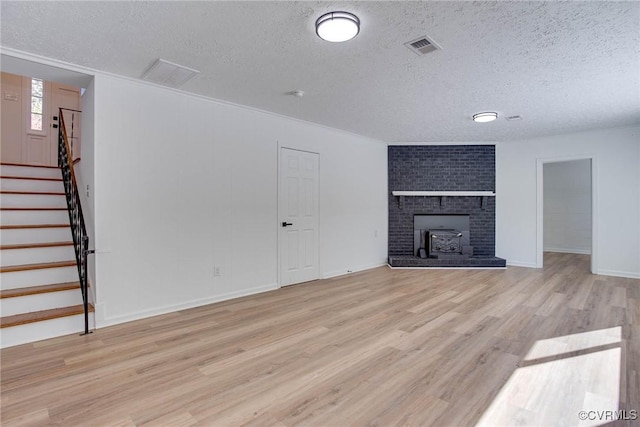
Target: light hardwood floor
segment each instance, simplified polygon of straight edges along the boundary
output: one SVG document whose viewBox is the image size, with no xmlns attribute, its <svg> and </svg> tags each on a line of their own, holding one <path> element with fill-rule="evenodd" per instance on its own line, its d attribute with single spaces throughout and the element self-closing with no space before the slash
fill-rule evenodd
<svg viewBox="0 0 640 427">
<path fill-rule="evenodd" d="M 579 419 L 578 411 L 625 409 L 627 419 L 640 409 L 640 280 L 590 275 L 588 255 L 546 254 L 543 270 L 510 267 L 506 270 L 394 270 L 383 267 L 347 276 L 308 283 L 271 292 L 102 329 L 87 337 L 69 336 L 1 350 L 1 425 L 160 425 L 341 426 L 377 425 L 461 426 L 468 425 L 603 425 L 606 421 Z M 607 425 L 639 425 L 640 421 L 627 421 Z"/>
</svg>

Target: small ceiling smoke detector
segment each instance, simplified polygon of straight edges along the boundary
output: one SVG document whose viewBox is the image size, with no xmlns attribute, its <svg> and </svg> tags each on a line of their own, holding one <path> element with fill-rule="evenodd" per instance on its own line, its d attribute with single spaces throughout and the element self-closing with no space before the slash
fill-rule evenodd
<svg viewBox="0 0 640 427">
<path fill-rule="evenodd" d="M 508 121 L 518 121 L 522 120 L 522 117 L 518 115 L 507 116 L 506 119 Z"/>
<path fill-rule="evenodd" d="M 425 36 L 423 36 L 416 39 L 403 44 L 413 52 L 420 56 L 440 49 L 442 48 L 438 45 L 431 39 Z"/>
<path fill-rule="evenodd" d="M 305 92 L 301 90 L 294 90 L 289 92 L 288 93 L 288 94 L 293 96 L 301 98 L 302 97 L 305 95 Z"/>
<path fill-rule="evenodd" d="M 482 123 L 489 122 L 493 121 L 497 119 L 498 115 L 496 112 L 483 112 L 475 114 L 472 116 L 474 122 Z"/>
<path fill-rule="evenodd" d="M 360 19 L 355 15 L 347 12 L 335 11 L 323 15 L 318 18 L 315 25 L 316 29 L 316 34 L 322 39 L 331 42 L 342 42 L 350 40 L 358 35 L 360 27 Z"/>
<path fill-rule="evenodd" d="M 175 88 L 178 88 L 184 84 L 199 73 L 199 71 L 161 59 L 159 59 L 143 74 L 142 79 L 151 82 Z"/>
</svg>

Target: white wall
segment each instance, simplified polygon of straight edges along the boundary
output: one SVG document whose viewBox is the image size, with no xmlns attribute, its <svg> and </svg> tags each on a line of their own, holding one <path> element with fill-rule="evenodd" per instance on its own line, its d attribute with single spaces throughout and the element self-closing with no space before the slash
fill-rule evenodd
<svg viewBox="0 0 640 427">
<path fill-rule="evenodd" d="M 220 103 L 124 79 L 99 74 L 95 78 L 95 214 L 97 290 L 96 322 L 102 326 L 275 288 L 278 282 L 277 261 L 277 176 L 278 145 L 315 151 L 320 154 L 320 265 L 323 278 L 385 264 L 387 244 L 387 145 L 370 139 L 266 113 Z M 220 267 L 221 277 L 213 277 L 214 266 Z"/>
<path fill-rule="evenodd" d="M 506 258 L 509 264 L 534 267 L 536 263 L 536 191 L 537 159 L 595 157 L 594 171 L 596 183 L 593 193 L 598 203 L 594 212 L 596 232 L 594 255 L 597 261 L 595 273 L 631 277 L 640 277 L 640 127 L 627 127 L 525 140 L 499 143 L 496 148 L 497 191 L 496 204 L 496 250 L 497 256 Z"/>
<path fill-rule="evenodd" d="M 543 167 L 544 220 L 543 224 L 544 244 L 544 251 L 585 254 L 590 254 L 591 250 L 592 219 L 591 212 L 591 164 L 590 159 L 570 161 L 545 163 Z"/>
</svg>

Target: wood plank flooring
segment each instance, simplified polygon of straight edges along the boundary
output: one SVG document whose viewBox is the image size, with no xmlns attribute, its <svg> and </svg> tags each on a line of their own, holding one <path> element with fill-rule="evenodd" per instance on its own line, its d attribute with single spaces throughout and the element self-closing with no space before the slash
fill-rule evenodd
<svg viewBox="0 0 640 427">
<path fill-rule="evenodd" d="M 613 418 L 597 419 L 595 411 L 626 410 L 617 417 L 633 418 L 633 411 L 640 411 L 640 280 L 590 275 L 588 255 L 545 254 L 545 268 L 540 270 L 513 267 L 503 270 L 395 270 L 385 267 L 101 329 L 88 336 L 69 336 L 1 350 L 1 425 L 190 426 L 329 426 L 604 425 Z M 624 420 L 609 425 L 640 425 L 640 421 Z M 579 418 L 580 410 L 593 411 L 584 422 Z"/>
</svg>

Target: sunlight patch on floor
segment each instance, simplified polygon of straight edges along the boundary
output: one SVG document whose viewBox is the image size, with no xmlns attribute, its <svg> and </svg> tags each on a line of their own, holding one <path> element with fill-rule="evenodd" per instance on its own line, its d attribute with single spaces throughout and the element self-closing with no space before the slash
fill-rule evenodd
<svg viewBox="0 0 640 427">
<path fill-rule="evenodd" d="M 620 326 L 612 328 L 604 329 L 569 335 L 536 341 L 524 359 L 526 361 L 560 355 L 566 353 L 582 350 L 590 349 L 595 347 L 613 344 L 620 343 L 622 338 Z"/>
<path fill-rule="evenodd" d="M 621 328 L 617 327 L 544 340 L 536 342 L 518 369 L 512 375 L 480 419 L 477 426 L 597 426 L 606 424 L 612 420 L 599 419 L 592 414 L 586 419 L 581 419 L 579 411 L 618 411 L 619 398 L 621 351 Z"/>
</svg>

